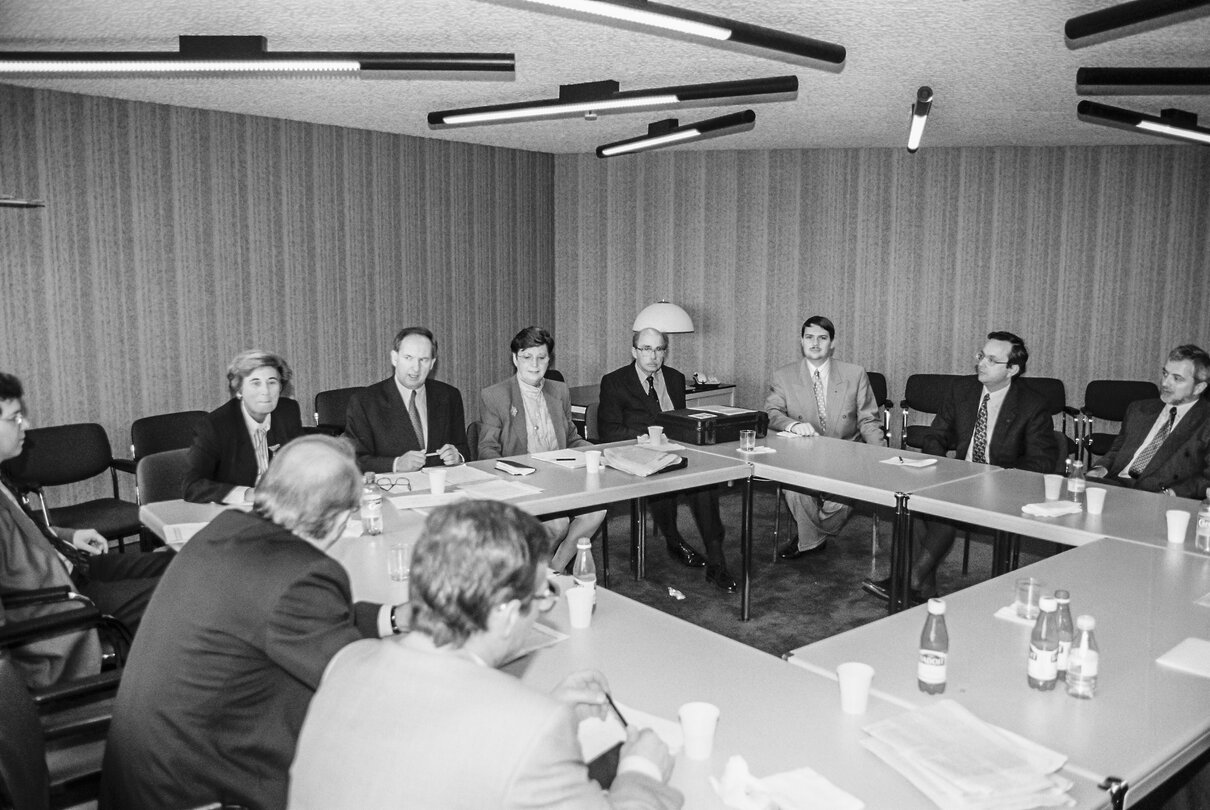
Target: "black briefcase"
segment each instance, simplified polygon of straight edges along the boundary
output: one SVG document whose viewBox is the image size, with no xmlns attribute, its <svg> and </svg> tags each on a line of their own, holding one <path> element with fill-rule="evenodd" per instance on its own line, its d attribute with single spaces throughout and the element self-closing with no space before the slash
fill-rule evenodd
<svg viewBox="0 0 1210 810">
<path fill-rule="evenodd" d="M 665 434 L 671 442 L 698 445 L 710 445 L 738 440 L 740 430 L 755 429 L 757 437 L 765 437 L 768 429 L 768 414 L 763 411 L 752 411 L 724 416 L 712 412 L 690 408 L 662 412 L 655 420 L 655 424 L 663 427 Z"/>
</svg>

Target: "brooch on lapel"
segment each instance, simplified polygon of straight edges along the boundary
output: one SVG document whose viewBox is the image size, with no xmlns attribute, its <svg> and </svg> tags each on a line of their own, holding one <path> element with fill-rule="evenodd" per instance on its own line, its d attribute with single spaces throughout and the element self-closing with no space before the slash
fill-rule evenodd
<svg viewBox="0 0 1210 810">
<path fill-rule="evenodd" d="M 515 417 L 519 414 L 515 406 L 510 406 L 510 416 Z"/>
</svg>

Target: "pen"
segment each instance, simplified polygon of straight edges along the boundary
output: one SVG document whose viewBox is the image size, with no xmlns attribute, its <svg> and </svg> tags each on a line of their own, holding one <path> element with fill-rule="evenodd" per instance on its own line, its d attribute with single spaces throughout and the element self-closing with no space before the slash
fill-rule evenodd
<svg viewBox="0 0 1210 810">
<path fill-rule="evenodd" d="M 624 728 L 628 728 L 628 723 L 613 700 L 611 695 L 606 691 L 606 697 L 610 706 L 621 722 Z"/>
<path fill-rule="evenodd" d="M 574 462 L 576 459 L 573 457 L 556 457 L 551 460 L 558 462 Z"/>
<path fill-rule="evenodd" d="M 427 457 L 433 457 L 438 456 L 441 454 L 438 452 L 429 452 L 424 455 Z"/>
</svg>

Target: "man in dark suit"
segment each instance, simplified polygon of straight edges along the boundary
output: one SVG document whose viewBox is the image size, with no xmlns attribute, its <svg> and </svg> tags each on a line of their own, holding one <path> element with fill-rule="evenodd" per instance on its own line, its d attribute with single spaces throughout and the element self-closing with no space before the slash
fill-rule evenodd
<svg viewBox="0 0 1210 810">
<path fill-rule="evenodd" d="M 601 379 L 598 412 L 598 433 L 605 442 L 631 439 L 646 432 L 661 411 L 685 408 L 685 376 L 664 363 L 669 344 L 666 335 L 654 329 L 644 329 L 632 336 L 632 354 L 634 362 L 607 374 Z M 736 592 L 736 583 L 727 570 L 723 551 L 724 529 L 721 518 L 717 492 L 714 486 L 685 492 L 706 549 L 705 561 L 680 535 L 676 521 L 677 493 L 652 498 L 648 501 L 655 524 L 664 536 L 669 554 L 686 566 L 699 567 L 706 564 L 706 579 L 727 592 Z"/>
<path fill-rule="evenodd" d="M 1021 338 L 1009 332 L 990 332 L 983 348 L 976 355 L 976 377 L 958 380 L 935 417 L 922 445 L 923 452 L 944 456 L 952 449 L 958 459 L 1042 473 L 1052 472 L 1056 467 L 1058 449 L 1046 400 L 1025 387 L 1012 383 L 1027 370 L 1028 352 Z M 914 562 L 912 574 L 912 598 L 922 600 L 937 593 L 936 571 L 953 545 L 957 525 L 943 520 L 917 520 L 916 531 L 921 549 Z M 863 589 L 883 599 L 889 598 L 889 580 L 867 579 L 862 582 Z"/>
<path fill-rule="evenodd" d="M 1204 397 L 1210 377 L 1210 355 L 1198 346 L 1187 344 L 1176 347 L 1169 355 L 1163 369 L 1160 387 L 1160 399 L 1134 402 L 1127 407 L 1120 432 L 1109 451 L 1088 474 L 1088 478 L 1098 478 L 1105 483 L 1189 498 L 1203 499 L 1210 484 L 1210 405 Z"/>
<path fill-rule="evenodd" d="M 368 387 L 351 398 L 346 415 L 346 435 L 354 444 L 358 465 L 363 471 L 384 472 L 411 472 L 427 466 L 462 464 L 469 455 L 466 436 L 463 401 L 459 390 L 447 384 L 427 379 L 436 361 L 437 344 L 431 332 L 424 327 L 407 327 L 396 335 L 390 361 L 396 371 L 392 377 Z"/>
<path fill-rule="evenodd" d="M 256 488 L 253 512 L 225 511 L 195 536 L 174 559 L 146 613 L 123 674 L 105 753 L 100 807 L 115 810 L 147 810 L 221 802 L 262 809 L 285 807 L 288 769 L 307 706 L 329 660 L 342 647 L 365 636 L 388 635 L 399 626 L 393 607 L 351 603 L 349 579 L 343 567 L 324 552 L 340 536 L 360 497 L 360 476 L 346 442 L 322 436 L 305 436 L 290 443 L 277 454 Z"/>
</svg>

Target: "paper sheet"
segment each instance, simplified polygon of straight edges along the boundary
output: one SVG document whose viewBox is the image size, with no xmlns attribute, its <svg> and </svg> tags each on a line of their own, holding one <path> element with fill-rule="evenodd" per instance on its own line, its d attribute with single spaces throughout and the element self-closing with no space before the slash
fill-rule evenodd
<svg viewBox="0 0 1210 810">
<path fill-rule="evenodd" d="M 583 452 L 569 449 L 534 453 L 530 454 L 530 458 L 545 462 L 553 463 L 568 469 L 585 468 L 587 463 Z"/>
<path fill-rule="evenodd" d="M 1156 662 L 1162 665 L 1175 670 L 1202 677 L 1210 677 L 1210 641 L 1203 639 L 1190 637 L 1185 639 L 1170 650 L 1159 657 Z"/>
<path fill-rule="evenodd" d="M 409 494 L 390 498 L 391 503 L 398 509 L 403 510 L 411 509 L 416 510 L 429 508 L 468 499 L 468 495 L 463 491 L 446 492 L 436 495 L 424 491 L 414 494 Z"/>
<path fill-rule="evenodd" d="M 189 539 L 209 523 L 204 522 L 199 523 L 191 523 L 169 524 L 164 526 L 165 536 L 165 543 L 170 547 L 178 551 L 186 544 Z"/>
<path fill-rule="evenodd" d="M 1036 621 L 1017 615 L 1015 603 L 1000 608 L 993 614 L 995 618 L 1023 626 L 1031 628 L 1035 625 Z"/>
<path fill-rule="evenodd" d="M 687 406 L 692 410 L 696 410 L 705 411 L 719 415 L 725 416 L 742 414 L 755 413 L 756 411 L 752 409 L 743 408 L 720 405 L 694 405 Z"/>
<path fill-rule="evenodd" d="M 865 806 L 862 801 L 840 789 L 810 767 L 804 767 L 758 779 L 750 773 L 749 766 L 742 756 L 736 755 L 729 758 L 721 779 L 710 778 L 716 792 L 727 806 L 739 810 L 860 810 Z"/>
<path fill-rule="evenodd" d="M 626 732 L 614 712 L 609 712 L 604 720 L 594 717 L 589 717 L 580 723 L 578 734 L 585 761 L 589 762 L 614 745 L 626 739 Z M 650 714 L 616 700 L 615 696 L 615 702 L 631 727 L 648 728 L 654 731 L 675 755 L 683 745 L 683 736 L 679 723 Z"/>
<path fill-rule="evenodd" d="M 882 460 L 880 463 L 896 466 L 902 466 L 920 468 L 931 466 L 937 463 L 937 458 L 927 458 L 919 459 L 896 456 Z"/>
<path fill-rule="evenodd" d="M 541 493 L 543 489 L 515 481 L 491 478 L 492 480 L 462 486 L 461 492 L 470 498 L 490 500 L 509 500 Z"/>
<path fill-rule="evenodd" d="M 508 661 L 503 662 L 502 666 L 544 648 L 552 646 L 567 639 L 568 635 L 541 622 L 534 622 L 521 646 Z"/>
</svg>

